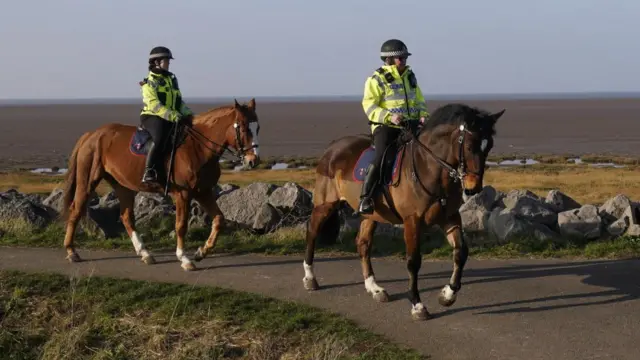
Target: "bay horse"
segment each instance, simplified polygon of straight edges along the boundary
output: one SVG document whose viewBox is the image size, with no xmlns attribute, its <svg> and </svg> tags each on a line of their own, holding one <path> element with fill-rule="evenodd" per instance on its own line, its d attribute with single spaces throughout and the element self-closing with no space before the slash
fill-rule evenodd
<svg viewBox="0 0 640 360">
<path fill-rule="evenodd" d="M 247 104 L 239 104 L 235 99 L 233 105 L 217 107 L 196 115 L 184 125 L 180 124 L 183 136 L 179 137 L 176 144 L 172 175 L 168 191 L 176 206 L 175 230 L 177 242 L 176 255 L 185 271 L 196 270 L 195 264 L 184 254 L 184 243 L 188 223 L 190 202 L 193 198 L 201 205 L 212 219 L 211 232 L 204 245 L 197 250 L 194 257 L 196 261 L 202 260 L 214 246 L 224 223 L 224 217 L 217 204 L 215 187 L 221 175 L 219 157 L 230 147 L 234 147 L 237 157 L 242 159 L 244 167 L 253 168 L 259 163 L 258 139 L 259 127 L 255 98 Z M 110 123 L 83 134 L 77 141 L 70 157 L 64 188 L 63 212 L 62 216 L 66 221 L 64 244 L 69 262 L 81 261 L 73 243 L 77 224 L 86 211 L 89 196 L 103 179 L 111 185 L 120 203 L 120 217 L 138 255 L 145 264 L 155 264 L 154 257 L 146 248 L 135 226 L 134 203 L 137 192 L 164 193 L 164 186 L 141 183 L 145 164 L 145 152 L 135 151 L 134 141 L 138 135 L 148 133 L 130 125 Z M 168 174 L 169 150 L 163 153 L 166 174 Z"/>
<path fill-rule="evenodd" d="M 450 307 L 455 302 L 457 293 L 461 288 L 461 277 L 468 255 L 468 247 L 463 236 L 459 209 L 465 199 L 482 191 L 486 158 L 493 146 L 496 123 L 505 110 L 492 114 L 488 112 L 462 104 L 453 103 L 437 108 L 418 132 L 406 131 L 407 140 L 400 142 L 397 154 L 385 155 L 395 157 L 395 176 L 380 177 L 374 213 L 363 216 L 356 239 L 357 250 L 360 257 L 365 289 L 376 301 L 383 302 L 389 301 L 387 291 L 376 283 L 370 258 L 373 236 L 378 223 L 403 224 L 407 266 L 410 283 L 408 295 L 411 305 L 411 317 L 416 320 L 427 320 L 430 315 L 420 298 L 417 285 L 417 277 L 422 261 L 419 242 L 421 230 L 436 224 L 443 230 L 453 250 L 453 272 L 448 284 L 443 287 L 439 295 L 439 304 Z M 366 150 L 372 155 L 370 138 L 359 136 L 345 136 L 333 141 L 324 152 L 316 168 L 315 188 L 313 194 L 313 209 L 307 227 L 303 285 L 308 290 L 320 289 L 313 268 L 315 244 L 318 237 L 335 238 L 338 234 L 340 224 L 338 210 L 341 204 L 346 203 L 353 209 L 357 209 L 362 185 L 357 179 L 359 170 L 366 169 L 368 163 L 362 161 Z M 383 168 L 388 167 L 383 160 Z"/>
</svg>

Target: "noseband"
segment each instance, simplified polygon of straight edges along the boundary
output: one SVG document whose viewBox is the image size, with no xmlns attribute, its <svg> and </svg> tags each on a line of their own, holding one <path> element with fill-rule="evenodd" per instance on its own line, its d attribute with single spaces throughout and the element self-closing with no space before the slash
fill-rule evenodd
<svg viewBox="0 0 640 360">
<path fill-rule="evenodd" d="M 254 148 L 258 148 L 259 144 L 253 144 L 251 147 L 245 148 L 243 143 L 239 124 L 236 120 L 233 125 L 235 132 L 236 147 L 234 147 L 234 151 L 230 150 L 228 145 L 222 145 L 218 143 L 213 141 L 197 130 L 190 126 L 184 126 L 187 130 L 193 137 L 199 141 L 206 147 L 210 150 L 215 153 L 217 151 L 208 145 L 213 145 L 218 147 L 222 149 L 222 153 L 219 155 L 223 155 L 225 151 L 229 152 L 236 156 L 239 160 L 243 160 L 245 153 Z"/>
<path fill-rule="evenodd" d="M 467 174 L 464 153 L 463 149 L 465 140 L 467 134 L 471 135 L 472 133 L 466 129 L 464 125 L 460 125 L 459 130 L 460 133 L 457 141 L 459 145 L 458 148 L 459 152 L 458 156 L 459 160 L 458 168 L 457 169 L 447 162 L 435 154 L 416 137 L 418 136 L 413 136 L 413 142 L 417 143 L 431 155 L 439 164 L 447 169 L 450 177 L 454 179 L 454 182 L 463 181 Z M 415 165 L 415 161 L 413 161 L 414 172 L 413 176 L 417 178 L 417 170 Z M 472 174 L 479 176 L 481 175 L 476 172 L 469 172 Z M 413 160 L 415 160 L 415 153 L 413 156 Z"/>
<path fill-rule="evenodd" d="M 240 132 L 240 127 L 237 121 L 236 121 L 233 126 L 234 126 L 236 137 L 236 155 L 239 159 L 243 158 L 246 152 L 252 149 L 258 148 L 260 146 L 257 144 L 252 144 L 249 148 L 245 148 Z"/>
<path fill-rule="evenodd" d="M 454 182 L 460 182 L 462 183 L 467 175 L 464 153 L 464 144 L 467 134 L 471 135 L 473 133 L 466 129 L 464 125 L 460 125 L 459 130 L 460 133 L 457 141 L 459 145 L 458 147 L 459 155 L 458 153 L 459 163 L 457 169 L 446 161 L 435 154 L 425 145 L 420 141 L 416 135 L 412 132 L 412 137 L 411 146 L 416 143 L 420 146 L 439 163 L 442 167 L 446 168 L 450 176 Z M 434 196 L 426 187 L 422 182 L 419 177 L 415 159 L 415 151 L 411 151 L 412 157 L 412 177 L 415 182 L 419 183 L 422 189 L 429 195 Z M 446 197 L 440 195 L 439 200 L 443 206 L 446 205 Z M 481 175 L 476 172 L 468 172 L 470 173 L 479 176 Z"/>
</svg>

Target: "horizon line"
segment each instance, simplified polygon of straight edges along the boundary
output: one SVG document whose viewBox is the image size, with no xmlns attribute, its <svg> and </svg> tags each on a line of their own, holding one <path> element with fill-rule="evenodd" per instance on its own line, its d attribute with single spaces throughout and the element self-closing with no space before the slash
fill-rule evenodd
<svg viewBox="0 0 640 360">
<path fill-rule="evenodd" d="M 600 92 L 586 91 L 584 92 L 524 92 L 502 93 L 468 93 L 434 94 L 424 95 L 426 100 L 449 100 L 456 99 L 479 100 L 507 100 L 568 99 L 573 98 L 577 99 L 588 98 L 640 98 L 640 91 L 604 91 Z M 196 97 L 185 98 L 185 102 L 192 103 L 214 102 L 245 98 L 269 99 L 265 101 L 282 101 L 295 100 L 312 101 L 316 100 L 351 101 L 360 99 L 362 94 L 346 94 L 342 95 L 244 95 L 230 96 Z M 66 97 L 64 98 L 18 98 L 0 99 L 0 104 L 5 105 L 21 104 L 28 103 L 51 104 L 60 103 L 65 104 L 101 102 L 120 103 L 141 102 L 138 97 Z"/>
</svg>

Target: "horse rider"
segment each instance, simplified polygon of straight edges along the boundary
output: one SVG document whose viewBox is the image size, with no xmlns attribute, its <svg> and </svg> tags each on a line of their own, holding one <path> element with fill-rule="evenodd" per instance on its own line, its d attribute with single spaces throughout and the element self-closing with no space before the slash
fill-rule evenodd
<svg viewBox="0 0 640 360">
<path fill-rule="evenodd" d="M 374 209 L 373 197 L 378 180 L 383 154 L 388 145 L 394 145 L 401 132 L 401 121 L 411 128 L 417 128 L 418 118 L 422 125 L 429 115 L 424 98 L 413 71 L 407 64 L 407 59 L 411 54 L 404 43 L 397 39 L 391 39 L 384 42 L 381 47 L 380 58 L 385 63 L 366 79 L 362 105 L 371 125 L 375 155 L 373 161 L 368 167 L 360 198 L 358 212 L 362 214 L 372 214 Z"/>
<path fill-rule="evenodd" d="M 163 46 L 156 46 L 150 52 L 149 57 L 148 76 L 140 84 L 144 106 L 140 114 L 141 125 L 149 132 L 153 140 L 148 152 L 145 167 L 145 171 L 142 179 L 143 183 L 160 183 L 165 181 L 163 148 L 167 143 L 173 125 L 192 117 L 193 113 L 183 100 L 176 76 L 169 70 L 170 60 L 174 59 L 170 50 Z"/>
</svg>

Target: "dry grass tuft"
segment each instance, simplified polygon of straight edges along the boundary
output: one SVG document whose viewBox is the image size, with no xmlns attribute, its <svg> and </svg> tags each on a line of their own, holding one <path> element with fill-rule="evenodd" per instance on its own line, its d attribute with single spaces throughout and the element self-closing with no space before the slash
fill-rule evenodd
<svg viewBox="0 0 640 360">
<path fill-rule="evenodd" d="M 640 170 L 634 167 L 626 168 L 597 168 L 580 165 L 565 165 L 561 166 L 549 165 L 544 166 L 522 167 L 507 169 L 498 169 L 492 168 L 487 171 L 485 178 L 485 184 L 493 186 L 497 189 L 505 192 L 514 189 L 528 189 L 541 196 L 545 196 L 551 190 L 557 189 L 570 196 L 582 204 L 588 203 L 599 204 L 616 195 L 622 193 L 633 199 L 640 199 L 640 189 L 637 185 L 640 181 Z"/>
<path fill-rule="evenodd" d="M 493 186 L 502 191 L 508 191 L 514 189 L 528 189 L 544 197 L 549 190 L 558 189 L 573 197 L 581 203 L 601 203 L 622 192 L 633 199 L 640 199 L 640 187 L 635 186 L 640 180 L 640 168 L 629 164 L 627 168 L 601 168 L 585 165 L 568 165 L 563 162 L 564 157 L 556 156 L 546 159 L 548 164 L 529 166 L 517 166 L 506 168 L 491 167 L 486 171 L 485 184 Z M 308 189 L 312 189 L 315 179 L 315 171 L 311 169 L 290 169 L 280 170 L 224 171 L 220 183 L 233 183 L 242 186 L 255 182 L 267 182 L 281 185 L 287 182 L 295 182 Z M 27 173 L 5 173 L 0 175 L 0 192 L 13 188 L 25 193 L 49 193 L 55 188 L 60 186 L 63 179 L 59 176 L 50 176 Z M 107 193 L 112 189 L 103 181 L 97 191 L 100 196 Z"/>
</svg>

